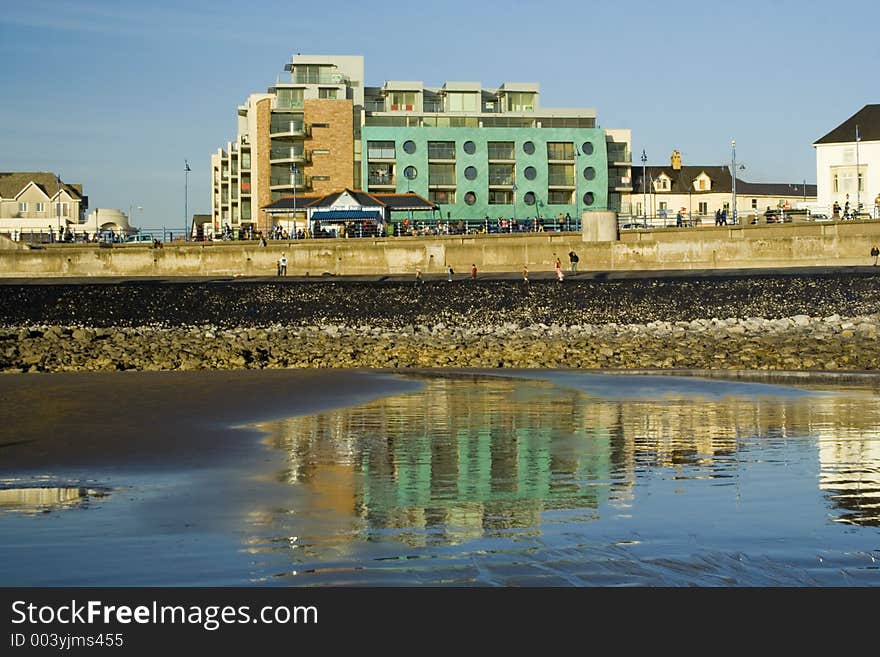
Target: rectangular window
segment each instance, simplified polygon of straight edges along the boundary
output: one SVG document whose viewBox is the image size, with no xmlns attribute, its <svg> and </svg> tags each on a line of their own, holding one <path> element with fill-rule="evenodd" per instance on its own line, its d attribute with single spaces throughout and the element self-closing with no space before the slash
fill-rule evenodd
<svg viewBox="0 0 880 657">
<path fill-rule="evenodd" d="M 36 202 L 36 212 L 41 213 L 45 212 L 45 203 L 41 202 Z"/>
<path fill-rule="evenodd" d="M 708 213 L 708 203 L 706 202 L 699 202 L 698 205 L 698 213 L 701 215 L 707 215 Z"/>
<path fill-rule="evenodd" d="M 281 88 L 277 90 L 276 107 L 282 109 L 303 109 L 304 89 Z"/>
<path fill-rule="evenodd" d="M 392 185 L 395 184 L 394 171 L 394 165 L 390 164 L 374 164 L 369 167 L 368 176 L 368 184 L 372 186 Z"/>
<path fill-rule="evenodd" d="M 548 160 L 574 160 L 574 152 L 573 143 L 569 142 L 547 142 L 547 154 Z"/>
<path fill-rule="evenodd" d="M 395 159 L 395 141 L 368 141 L 368 159 Z"/>
<path fill-rule="evenodd" d="M 312 122 L 311 127 L 316 128 L 329 128 L 329 123 L 323 122 L 319 122 L 321 123 L 313 123 Z"/>
<path fill-rule="evenodd" d="M 839 179 L 838 174 L 834 174 L 833 177 L 833 192 L 838 194 L 839 190 Z"/>
<path fill-rule="evenodd" d="M 243 151 L 241 161 L 241 168 L 244 170 L 249 170 L 251 167 L 251 154 L 248 152 L 244 153 Z"/>
<path fill-rule="evenodd" d="M 572 192 L 568 191 L 552 190 L 548 190 L 548 205 L 569 205 L 572 201 Z"/>
<path fill-rule="evenodd" d="M 515 158 L 514 142 L 493 142 L 491 141 L 487 143 L 488 157 L 489 160 L 514 160 Z"/>
<path fill-rule="evenodd" d="M 489 185 L 513 185 L 515 180 L 515 165 L 511 164 L 489 164 Z"/>
<path fill-rule="evenodd" d="M 394 91 L 389 94 L 389 111 L 414 111 L 416 108 L 416 102 L 417 92 Z"/>
<path fill-rule="evenodd" d="M 524 112 L 529 112 L 534 111 L 534 98 L 535 94 L 532 92 L 510 92 L 506 94 L 507 102 L 507 111 Z"/>
<path fill-rule="evenodd" d="M 700 179 L 698 183 L 698 189 L 701 190 L 705 190 L 706 188 L 706 183 L 705 179 Z"/>
<path fill-rule="evenodd" d="M 69 216 L 69 202 L 57 202 L 55 205 L 55 212 L 56 216 L 67 217 Z"/>
<path fill-rule="evenodd" d="M 663 201 L 659 202 L 659 209 L 663 211 L 666 211 L 668 208 L 667 202 L 666 201 Z"/>
<path fill-rule="evenodd" d="M 319 88 L 319 99 L 337 99 L 337 95 L 338 89 L 334 87 L 330 88 Z"/>
<path fill-rule="evenodd" d="M 488 203 L 491 205 L 511 205 L 513 202 L 513 192 L 508 190 L 490 190 L 488 193 Z"/>
<path fill-rule="evenodd" d="M 550 164 L 548 167 L 548 184 L 551 186 L 575 186 L 574 173 L 574 166 L 563 164 Z"/>
<path fill-rule="evenodd" d="M 478 108 L 479 95 L 475 92 L 448 92 L 447 97 L 447 111 L 454 112 L 476 112 Z"/>
<path fill-rule="evenodd" d="M 429 200 L 435 204 L 444 205 L 448 205 L 455 204 L 455 197 L 456 195 L 455 190 L 429 190 Z"/>
<path fill-rule="evenodd" d="M 18 211 L 22 213 L 26 213 L 28 210 L 28 203 L 26 202 L 19 202 L 18 207 Z"/>
<path fill-rule="evenodd" d="M 456 179 L 455 168 L 455 164 L 443 164 L 429 163 L 428 182 L 429 185 L 437 185 L 450 186 L 455 185 Z"/>
<path fill-rule="evenodd" d="M 450 160 L 455 159 L 455 142 L 449 141 L 428 141 L 428 159 L 439 159 Z"/>
<path fill-rule="evenodd" d="M 757 209 L 758 205 L 758 203 L 757 199 L 753 199 L 755 198 L 751 199 L 751 209 Z"/>
<path fill-rule="evenodd" d="M 857 184 L 857 188 L 859 192 L 863 192 L 864 190 L 863 181 L 863 177 L 862 173 L 858 173 Z"/>
</svg>

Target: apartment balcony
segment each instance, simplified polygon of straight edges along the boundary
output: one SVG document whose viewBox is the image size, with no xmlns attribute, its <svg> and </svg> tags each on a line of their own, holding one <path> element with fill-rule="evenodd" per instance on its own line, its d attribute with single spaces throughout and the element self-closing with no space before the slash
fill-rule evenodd
<svg viewBox="0 0 880 657">
<path fill-rule="evenodd" d="M 396 188 L 396 176 L 378 176 L 370 175 L 368 178 L 368 184 L 371 189 L 382 188 L 387 187 L 392 188 Z"/>
<path fill-rule="evenodd" d="M 455 176 L 434 176 L 429 178 L 428 184 L 429 188 L 448 187 L 455 187 L 456 183 Z"/>
<path fill-rule="evenodd" d="M 624 177 L 615 177 L 609 181 L 609 186 L 613 188 L 616 191 L 633 191 L 632 179 L 629 175 Z"/>
<path fill-rule="evenodd" d="M 350 78 L 344 74 L 338 73 L 326 73 L 318 74 L 297 72 L 294 68 L 290 81 L 278 81 L 276 86 L 284 86 L 292 84 L 316 84 L 331 85 L 350 84 Z M 290 71 L 290 64 L 286 64 L 285 70 Z"/>
<path fill-rule="evenodd" d="M 608 161 L 610 165 L 627 166 L 631 166 L 631 152 L 625 148 L 611 148 L 610 144 L 607 153 Z"/>
<path fill-rule="evenodd" d="M 250 196 L 251 194 L 251 183 L 247 182 L 247 183 L 243 182 L 242 184 L 241 182 L 241 194 L 243 197 L 246 196 Z"/>
<path fill-rule="evenodd" d="M 310 136 L 310 129 L 303 121 L 272 121 L 270 124 L 270 136 L 282 136 L 305 137 Z"/>
<path fill-rule="evenodd" d="M 575 189 L 575 182 L 574 177 L 566 176 L 548 176 L 548 187 L 563 188 L 568 188 Z"/>
<path fill-rule="evenodd" d="M 291 174 L 286 176 L 274 177 L 270 177 L 270 190 L 275 191 L 279 191 L 294 190 L 294 178 Z M 311 177 L 307 176 L 299 175 L 296 178 L 296 190 L 299 191 L 311 189 Z"/>
<path fill-rule="evenodd" d="M 512 187 L 514 183 L 514 178 L 511 174 L 511 176 L 490 176 L 489 181 L 489 187 Z"/>
<path fill-rule="evenodd" d="M 281 163 L 288 162 L 307 163 L 311 162 L 311 152 L 301 148 L 293 147 L 276 147 L 270 149 L 270 163 Z"/>
</svg>

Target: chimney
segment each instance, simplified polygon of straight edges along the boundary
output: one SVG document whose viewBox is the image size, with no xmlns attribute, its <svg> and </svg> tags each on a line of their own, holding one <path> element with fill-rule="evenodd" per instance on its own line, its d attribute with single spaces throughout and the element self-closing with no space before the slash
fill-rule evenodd
<svg viewBox="0 0 880 657">
<path fill-rule="evenodd" d="M 671 165 L 672 169 L 677 171 L 681 169 L 681 153 L 677 150 L 673 150 L 671 157 Z"/>
</svg>

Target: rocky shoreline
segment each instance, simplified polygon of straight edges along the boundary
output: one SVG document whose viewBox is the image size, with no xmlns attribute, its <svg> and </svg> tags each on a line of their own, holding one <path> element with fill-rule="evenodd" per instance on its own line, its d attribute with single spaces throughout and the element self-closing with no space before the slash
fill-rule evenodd
<svg viewBox="0 0 880 657">
<path fill-rule="evenodd" d="M 416 286 L 411 283 L 208 284 L 0 286 L 0 372 L 368 367 L 381 368 L 556 368 L 861 371 L 880 370 L 880 275 L 679 279 L 661 280 L 543 282 L 526 285 L 518 281 L 438 282 Z"/>
</svg>

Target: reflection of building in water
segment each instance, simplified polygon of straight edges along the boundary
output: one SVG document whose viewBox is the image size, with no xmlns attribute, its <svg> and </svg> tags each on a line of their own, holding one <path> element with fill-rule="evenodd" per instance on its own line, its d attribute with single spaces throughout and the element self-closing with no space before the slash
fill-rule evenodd
<svg viewBox="0 0 880 657">
<path fill-rule="evenodd" d="M 91 494 L 97 494 L 97 492 L 82 488 L 36 487 L 27 487 L 25 488 L 14 488 L 0 489 L 0 509 L 4 509 L 28 512 L 40 512 L 44 510 L 76 503 L 84 500 Z"/>
<path fill-rule="evenodd" d="M 581 393 L 562 391 L 546 384 L 524 384 L 513 380 L 472 378 L 464 380 L 429 379 L 423 392 L 384 399 L 362 406 L 267 424 L 275 446 L 288 452 L 289 466 L 282 478 L 328 496 L 327 479 L 333 479 L 333 509 L 363 517 L 370 527 L 417 530 L 423 541 L 435 529 L 443 534 L 443 541 L 460 540 L 513 528 L 537 528 L 541 512 L 553 509 L 594 509 L 607 498 L 610 477 L 609 432 L 606 426 L 590 426 L 585 415 L 589 407 Z"/>
<path fill-rule="evenodd" d="M 692 398 L 680 392 L 662 399 L 608 400 L 530 380 L 468 377 L 455 379 L 429 378 L 421 392 L 387 398 L 359 407 L 288 419 L 267 425 L 274 446 L 287 452 L 290 466 L 281 476 L 311 492 L 316 505 L 364 522 L 369 531 L 388 529 L 399 539 L 414 543 L 459 541 L 513 529 L 537 532 L 548 511 L 576 512 L 581 521 L 597 517 L 601 505 L 627 506 L 633 499 L 639 477 L 702 478 L 738 477 L 740 451 L 768 441 L 785 443 L 787 450 L 810 450 L 815 460 L 815 441 L 809 438 L 827 429 L 867 425 L 843 400 L 825 396 Z M 860 459 L 870 459 L 873 480 L 861 470 L 857 483 L 850 472 L 847 485 L 857 486 L 858 508 L 864 519 L 869 497 L 879 489 L 877 441 L 866 434 L 861 447 L 849 442 L 832 448 L 859 452 L 828 456 L 829 446 L 823 446 L 823 485 L 844 486 L 843 479 L 830 477 L 827 458 L 856 466 Z M 841 493 L 834 502 L 845 509 L 853 499 Z"/>
<path fill-rule="evenodd" d="M 854 399 L 850 397 L 829 397 L 818 400 L 812 426 L 813 431 L 818 437 L 820 469 L 820 489 L 825 491 L 839 513 L 836 520 L 840 522 L 871 526 L 880 526 L 880 428 L 880 414 L 875 399 Z"/>
</svg>

